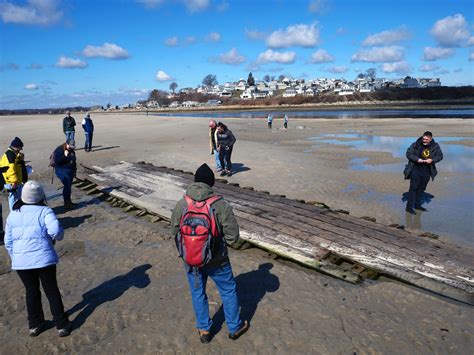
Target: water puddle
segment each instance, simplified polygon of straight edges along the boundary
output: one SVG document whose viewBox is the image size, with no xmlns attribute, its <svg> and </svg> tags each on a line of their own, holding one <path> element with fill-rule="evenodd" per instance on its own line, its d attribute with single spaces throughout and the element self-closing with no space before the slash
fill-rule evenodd
<svg viewBox="0 0 474 355">
<path fill-rule="evenodd" d="M 417 211 L 416 215 L 407 214 L 404 209 L 406 202 L 406 192 L 399 195 L 391 193 L 382 193 L 363 185 L 349 184 L 341 192 L 346 193 L 357 193 L 359 201 L 377 201 L 391 209 L 395 215 L 399 215 L 399 223 L 408 227 L 426 230 L 436 233 L 449 235 L 459 242 L 474 245 L 474 147 L 463 145 L 461 141 L 471 141 L 473 137 L 436 137 L 435 139 L 440 145 L 445 158 L 437 165 L 438 171 L 442 173 L 437 177 L 442 180 L 446 190 L 442 197 L 438 197 L 427 194 L 431 198 L 425 198 L 424 205 L 429 211 L 425 212 Z M 377 136 L 351 132 L 340 134 L 322 134 L 311 139 L 313 154 L 317 152 L 317 147 L 324 144 L 329 144 L 347 148 L 348 152 L 357 151 L 357 156 L 352 156 L 349 163 L 349 169 L 353 171 L 379 172 L 386 173 L 397 173 L 401 175 L 407 160 L 405 155 L 407 148 L 419 137 L 399 137 Z M 388 153 L 400 162 L 384 164 L 370 164 L 372 153 L 364 156 L 364 152 L 381 152 Z M 408 191 L 408 181 L 405 187 Z"/>
</svg>

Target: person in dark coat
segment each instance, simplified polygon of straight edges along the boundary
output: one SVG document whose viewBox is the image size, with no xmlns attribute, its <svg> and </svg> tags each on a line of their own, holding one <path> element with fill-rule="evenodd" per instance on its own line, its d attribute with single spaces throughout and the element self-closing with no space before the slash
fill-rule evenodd
<svg viewBox="0 0 474 355">
<path fill-rule="evenodd" d="M 434 140 L 431 132 L 427 131 L 410 146 L 407 150 L 406 156 L 409 161 L 405 168 L 404 174 L 406 179 L 410 179 L 410 186 L 408 194 L 408 199 L 405 211 L 411 214 L 415 214 L 414 208 L 421 211 L 426 211 L 421 202 L 422 195 L 426 188 L 430 178 L 433 180 L 437 174 L 437 172 L 435 164 L 439 162 L 443 159 L 443 154 L 439 145 Z"/>
<path fill-rule="evenodd" d="M 65 116 L 63 120 L 63 131 L 66 137 L 66 140 L 74 140 L 75 136 L 75 128 L 76 124 L 75 120 L 71 115 L 70 111 L 67 111 Z"/>
<path fill-rule="evenodd" d="M 236 139 L 231 130 L 228 129 L 226 125 L 221 122 L 217 123 L 217 135 L 216 133 L 217 141 L 217 149 L 219 152 L 219 157 L 222 169 L 224 170 L 220 173 L 220 176 L 232 176 L 232 167 L 231 158 L 233 149 Z"/>
<path fill-rule="evenodd" d="M 55 173 L 58 178 L 63 184 L 63 191 L 64 207 L 67 209 L 71 209 L 75 208 L 75 204 L 71 202 L 72 183 L 74 178 L 76 174 L 76 165 L 75 144 L 75 140 L 67 140 L 65 143 L 57 147 L 53 152 Z"/>
<path fill-rule="evenodd" d="M 87 114 L 82 121 L 82 126 L 84 130 L 85 136 L 85 146 L 84 148 L 86 152 L 90 152 L 92 147 L 92 143 L 94 128 L 93 122 L 90 116 L 90 113 L 87 113 Z"/>
</svg>

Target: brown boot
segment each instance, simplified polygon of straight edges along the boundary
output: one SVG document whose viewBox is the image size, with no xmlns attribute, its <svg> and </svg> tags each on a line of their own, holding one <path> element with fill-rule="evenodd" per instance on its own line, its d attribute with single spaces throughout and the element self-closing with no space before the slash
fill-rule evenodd
<svg viewBox="0 0 474 355">
<path fill-rule="evenodd" d="M 239 328 L 236 332 L 228 335 L 229 339 L 236 340 L 242 335 L 249 329 L 249 325 L 247 320 L 246 319 L 243 323 L 243 324 L 240 329 Z"/>
<path fill-rule="evenodd" d="M 198 328 L 198 331 L 200 338 L 201 343 L 205 344 L 210 343 L 212 337 L 210 331 L 200 330 Z"/>
</svg>

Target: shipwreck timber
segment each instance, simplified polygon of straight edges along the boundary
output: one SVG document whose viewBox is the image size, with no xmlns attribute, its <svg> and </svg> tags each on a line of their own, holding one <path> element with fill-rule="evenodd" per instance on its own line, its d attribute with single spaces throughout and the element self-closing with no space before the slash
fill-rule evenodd
<svg viewBox="0 0 474 355">
<path fill-rule="evenodd" d="M 213 189 L 226 199 L 232 206 L 241 228 L 241 237 L 256 246 L 324 273 L 356 284 L 363 278 L 372 278 L 382 274 L 457 300 L 474 305 L 474 254 L 472 249 L 425 238 L 399 228 L 385 226 L 366 219 L 350 216 L 344 211 L 333 211 L 323 204 L 298 201 L 257 191 L 250 187 L 241 187 L 218 178 Z M 138 216 L 152 214 L 152 221 L 169 220 L 175 204 L 183 195 L 186 188 L 194 179 L 191 173 L 164 167 L 157 167 L 150 164 L 123 162 L 115 165 L 105 167 L 83 166 L 90 174 L 78 181 L 78 186 L 90 193 L 99 193 L 107 195 L 110 202 L 128 212 L 133 210 Z"/>
</svg>

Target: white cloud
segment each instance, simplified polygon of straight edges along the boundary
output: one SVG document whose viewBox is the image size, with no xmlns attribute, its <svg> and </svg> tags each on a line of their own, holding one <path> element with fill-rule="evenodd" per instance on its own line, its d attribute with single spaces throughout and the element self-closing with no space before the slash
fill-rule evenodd
<svg viewBox="0 0 474 355">
<path fill-rule="evenodd" d="M 168 38 L 165 40 L 165 44 L 168 46 L 177 46 L 179 41 L 177 36 L 173 36 L 173 37 Z"/>
<path fill-rule="evenodd" d="M 296 58 L 296 53 L 292 51 L 286 52 L 277 52 L 270 49 L 264 52 L 259 54 L 257 61 L 258 64 L 273 62 L 288 64 L 294 62 Z"/>
<path fill-rule="evenodd" d="M 329 7 L 329 3 L 328 0 L 311 0 L 308 7 L 308 10 L 313 13 L 318 14 L 323 14 L 328 11 Z"/>
<path fill-rule="evenodd" d="M 185 43 L 189 45 L 193 44 L 197 42 L 197 38 L 194 36 L 189 36 L 185 39 Z"/>
<path fill-rule="evenodd" d="M 210 0 L 182 0 L 186 7 L 188 11 L 192 13 L 202 11 L 207 9 L 210 5 Z"/>
<path fill-rule="evenodd" d="M 471 36 L 467 42 L 467 45 L 470 46 L 474 46 L 474 36 Z"/>
<path fill-rule="evenodd" d="M 439 59 L 445 59 L 453 56 L 454 54 L 454 49 L 450 48 L 425 47 L 424 50 L 423 60 L 428 61 L 435 61 Z"/>
<path fill-rule="evenodd" d="M 407 62 L 403 61 L 399 61 L 401 62 L 389 63 L 384 63 L 382 66 L 382 71 L 386 73 L 390 73 L 405 74 L 409 73 L 412 70 L 410 65 Z"/>
<path fill-rule="evenodd" d="M 159 81 L 170 81 L 174 80 L 173 78 L 163 71 L 161 70 L 159 70 L 156 75 L 156 80 Z"/>
<path fill-rule="evenodd" d="M 211 42 L 216 42 L 220 41 L 221 37 L 221 35 L 217 32 L 210 32 L 206 37 L 206 41 Z"/>
<path fill-rule="evenodd" d="M 30 69 L 41 69 L 44 67 L 41 64 L 33 63 L 27 68 Z"/>
<path fill-rule="evenodd" d="M 346 33 L 346 29 L 342 27 L 341 27 L 337 29 L 336 32 L 337 35 L 342 35 Z"/>
<path fill-rule="evenodd" d="M 344 66 L 334 66 L 326 69 L 326 71 L 333 73 L 339 73 L 337 74 L 346 73 L 348 70 L 348 68 Z"/>
<path fill-rule="evenodd" d="M 115 44 L 111 43 L 105 43 L 101 46 L 97 46 L 87 45 L 84 49 L 82 53 L 85 57 L 99 57 L 111 59 L 125 59 L 129 58 L 129 54 L 126 50 Z"/>
<path fill-rule="evenodd" d="M 295 25 L 289 26 L 285 29 L 278 30 L 272 33 L 267 37 L 266 42 L 267 46 L 271 48 L 280 48 L 296 46 L 305 47 L 313 47 L 319 43 L 319 30 L 315 24 L 309 25 L 299 24 Z"/>
<path fill-rule="evenodd" d="M 246 29 L 245 31 L 246 37 L 252 40 L 261 40 L 265 39 L 267 35 L 265 34 L 267 33 L 256 30 L 250 30 Z"/>
<path fill-rule="evenodd" d="M 404 59 L 404 48 L 399 46 L 388 46 L 384 47 L 375 47 L 371 49 L 366 49 L 360 50 L 352 56 L 351 61 L 356 62 L 360 61 L 361 62 L 398 62 Z"/>
<path fill-rule="evenodd" d="M 461 14 L 457 14 L 437 21 L 433 26 L 430 32 L 432 34 L 439 45 L 445 47 L 460 47 L 464 46 L 469 39 L 470 35 L 469 36 L 468 25 L 463 15 Z"/>
<path fill-rule="evenodd" d="M 33 83 L 30 83 L 26 85 L 25 86 L 24 88 L 28 90 L 36 90 L 38 89 L 38 85 L 37 85 Z"/>
<path fill-rule="evenodd" d="M 421 66 L 420 65 L 419 71 L 424 72 L 429 72 L 437 70 L 440 68 L 438 65 L 434 64 L 425 64 Z"/>
<path fill-rule="evenodd" d="M 6 70 L 18 70 L 20 66 L 15 63 L 8 63 L 6 64 L 0 65 L 0 72 L 2 72 Z"/>
<path fill-rule="evenodd" d="M 406 27 L 402 27 L 392 30 L 388 30 L 373 34 L 369 36 L 363 41 L 362 46 L 378 46 L 382 45 L 384 46 L 403 41 L 410 38 L 411 34 Z"/>
<path fill-rule="evenodd" d="M 471 52 L 469 56 L 469 61 L 474 61 L 474 52 Z"/>
<path fill-rule="evenodd" d="M 232 48 L 230 51 L 222 54 L 218 57 L 218 61 L 223 64 L 236 65 L 238 65 L 244 62 L 245 62 L 246 58 L 238 53 L 236 49 L 237 48 Z"/>
<path fill-rule="evenodd" d="M 59 21 L 63 17 L 63 12 L 58 9 L 59 1 L 57 0 L 28 0 L 24 6 L 15 5 L 9 2 L 4 2 L 0 3 L 0 15 L 4 23 L 11 23 L 27 25 L 40 25 L 45 26 L 53 24 Z"/>
<path fill-rule="evenodd" d="M 227 11 L 229 7 L 229 3 L 226 1 L 222 1 L 218 6 L 217 4 L 217 9 L 219 12 L 223 12 Z"/>
<path fill-rule="evenodd" d="M 148 8 L 155 8 L 162 5 L 164 2 L 164 0 L 137 0 L 137 2 L 143 5 Z"/>
<path fill-rule="evenodd" d="M 319 50 L 313 53 L 310 60 L 310 63 L 316 64 L 319 63 L 325 63 L 334 61 L 334 57 L 332 56 L 324 50 L 323 49 L 319 49 Z"/>
<path fill-rule="evenodd" d="M 71 69 L 81 69 L 86 68 L 88 64 L 86 62 L 79 59 L 75 59 L 63 56 L 61 56 L 56 63 L 56 67 Z"/>
</svg>

